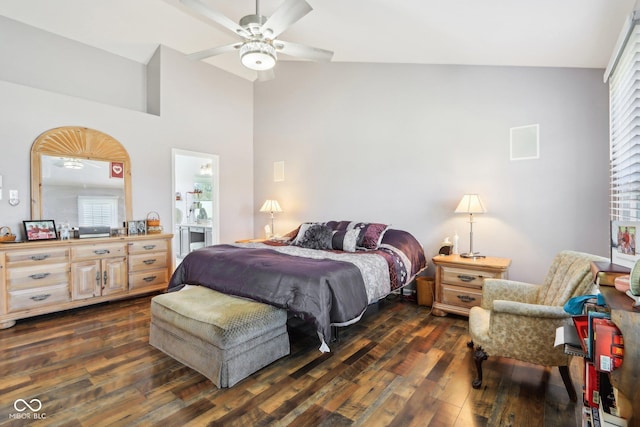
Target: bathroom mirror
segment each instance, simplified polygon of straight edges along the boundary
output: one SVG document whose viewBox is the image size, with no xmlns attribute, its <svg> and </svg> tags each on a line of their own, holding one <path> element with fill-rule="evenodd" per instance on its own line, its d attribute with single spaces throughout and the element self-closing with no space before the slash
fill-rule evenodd
<svg viewBox="0 0 640 427">
<path fill-rule="evenodd" d="M 66 222 L 72 226 L 84 226 L 107 225 L 113 227 L 121 227 L 123 222 L 132 219 L 130 160 L 127 151 L 117 140 L 106 134 L 92 129 L 80 127 L 62 127 L 49 130 L 41 135 L 34 141 L 31 151 L 31 215 L 33 220 L 44 219 L 54 219 L 58 223 Z"/>
</svg>

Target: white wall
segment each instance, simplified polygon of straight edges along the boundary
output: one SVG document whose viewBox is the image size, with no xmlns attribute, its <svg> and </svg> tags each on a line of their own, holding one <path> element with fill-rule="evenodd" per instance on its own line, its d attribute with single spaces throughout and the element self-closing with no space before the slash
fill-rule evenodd
<svg viewBox="0 0 640 427">
<path fill-rule="evenodd" d="M 163 46 L 160 50 L 160 117 L 132 109 L 58 93 L 56 86 L 48 90 L 0 80 L 0 173 L 3 177 L 3 197 L 0 201 L 0 225 L 7 225 L 17 231 L 21 229 L 22 221 L 30 218 L 30 147 L 39 134 L 54 127 L 76 125 L 97 129 L 118 139 L 129 152 L 132 164 L 133 219 L 144 219 L 149 211 L 158 211 L 165 230 L 169 231 L 174 202 L 171 173 L 171 148 L 177 148 L 220 155 L 221 193 L 221 242 L 227 242 L 253 235 L 253 167 L 252 134 L 253 87 L 251 83 L 203 63 L 189 60 L 183 55 Z M 65 57 L 85 56 L 87 46 L 51 35 L 40 39 L 40 49 L 63 49 Z M 38 52 L 16 48 L 9 58 L 3 57 L 3 67 L 18 67 Z M 123 76 L 119 73 L 116 80 L 95 79 L 94 85 L 101 85 L 101 91 L 119 90 Z M 8 204 L 8 189 L 19 189 L 22 201 L 16 208 Z M 3 35 L 19 46 L 23 34 L 31 28 L 23 26 L 14 38 L 5 27 Z M 97 49 L 95 55 L 110 55 Z M 45 75 L 47 70 L 41 67 L 40 72 Z M 46 85 L 47 78 L 38 80 Z"/>
<path fill-rule="evenodd" d="M 87 46 L 4 17 L 0 16 L 0 54 L 3 65 L 0 69 L 0 80 L 15 83 L 140 111 L 146 111 L 146 98 L 145 65 L 116 55 L 108 54 L 102 50 Z"/>
<path fill-rule="evenodd" d="M 465 192 L 479 192 L 488 210 L 474 225 L 474 249 L 488 255 L 512 257 L 511 277 L 519 280 L 540 281 L 545 274 L 552 258 L 560 249 L 572 249 L 608 256 L 608 91 L 602 80 L 602 70 L 421 65 L 279 62 L 276 80 L 255 84 L 255 207 L 268 198 L 278 198 L 284 212 L 276 215 L 276 231 L 283 233 L 308 220 L 353 220 L 383 222 L 411 232 L 424 244 L 429 256 L 435 255 L 443 238 L 458 232 L 463 252 L 469 245 L 469 217 L 452 213 Z M 540 124 L 540 160 L 509 161 L 509 127 Z M 273 161 L 285 161 L 285 182 L 273 182 Z M 255 230 L 260 230 L 269 219 L 256 211 Z"/>
</svg>

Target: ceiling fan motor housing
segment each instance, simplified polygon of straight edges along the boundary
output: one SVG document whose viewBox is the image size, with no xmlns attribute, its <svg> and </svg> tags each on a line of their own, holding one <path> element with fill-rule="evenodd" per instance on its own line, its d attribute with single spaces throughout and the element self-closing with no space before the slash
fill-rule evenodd
<svg viewBox="0 0 640 427">
<path fill-rule="evenodd" d="M 267 34 L 263 34 L 261 28 L 266 21 L 267 21 L 267 17 L 259 15 L 253 14 L 245 16 L 239 21 L 239 25 L 243 28 L 250 34 L 255 37 L 260 37 L 267 36 Z M 271 31 L 267 29 L 267 33 Z"/>
</svg>

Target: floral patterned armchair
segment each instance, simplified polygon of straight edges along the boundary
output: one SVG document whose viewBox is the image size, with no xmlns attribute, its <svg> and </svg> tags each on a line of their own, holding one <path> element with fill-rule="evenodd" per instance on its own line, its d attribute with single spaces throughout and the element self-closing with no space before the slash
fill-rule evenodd
<svg viewBox="0 0 640 427">
<path fill-rule="evenodd" d="M 562 251 L 556 255 L 543 283 L 538 285 L 502 279 L 486 279 L 483 286 L 481 306 L 471 308 L 469 315 L 469 331 L 472 341 L 468 344 L 472 349 L 475 344 L 474 359 L 477 370 L 477 377 L 472 384 L 474 388 L 480 388 L 482 381 L 482 363 L 490 355 L 511 358 L 530 363 L 548 366 L 558 366 L 567 391 L 572 401 L 576 401 L 576 393 L 570 378 L 569 369 L 570 356 L 564 353 L 562 346 L 554 347 L 555 334 L 557 327 L 571 323 L 570 315 L 564 311 L 563 306 L 570 298 L 595 292 L 590 266 L 590 261 L 608 261 L 608 259 L 590 254 L 571 251 Z"/>
</svg>

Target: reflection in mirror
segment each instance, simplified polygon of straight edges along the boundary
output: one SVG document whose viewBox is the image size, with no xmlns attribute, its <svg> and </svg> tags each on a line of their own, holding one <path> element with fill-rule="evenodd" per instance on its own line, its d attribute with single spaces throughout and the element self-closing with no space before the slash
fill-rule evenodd
<svg viewBox="0 0 640 427">
<path fill-rule="evenodd" d="M 78 158 L 41 155 L 41 184 L 42 212 L 43 218 L 54 218 L 60 222 L 76 226 L 108 226 L 112 228 L 120 227 L 126 219 L 125 204 L 124 179 L 110 173 L 110 162 Z"/>
</svg>

